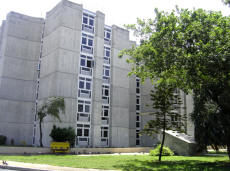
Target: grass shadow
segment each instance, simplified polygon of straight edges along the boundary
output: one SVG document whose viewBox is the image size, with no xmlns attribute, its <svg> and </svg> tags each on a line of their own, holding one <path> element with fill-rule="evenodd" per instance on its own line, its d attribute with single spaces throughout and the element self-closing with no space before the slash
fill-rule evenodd
<svg viewBox="0 0 230 171">
<path fill-rule="evenodd" d="M 119 164 L 115 166 L 115 168 L 126 171 L 141 171 L 164 170 L 170 171 L 181 170 L 203 171 L 205 170 L 222 171 L 229 171 L 230 169 L 230 162 L 223 161 L 211 162 L 204 162 L 196 160 L 191 160 L 171 161 L 163 161 L 160 163 L 157 161 L 156 160 L 152 161 L 145 161 L 139 160 L 135 159 L 137 160 L 130 160 L 125 162 L 127 163 L 123 164 Z"/>
</svg>

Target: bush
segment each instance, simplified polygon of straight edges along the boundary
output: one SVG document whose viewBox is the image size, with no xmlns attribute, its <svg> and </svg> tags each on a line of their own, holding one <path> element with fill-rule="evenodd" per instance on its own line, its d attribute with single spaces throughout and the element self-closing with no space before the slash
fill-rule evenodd
<svg viewBox="0 0 230 171">
<path fill-rule="evenodd" d="M 52 130 L 50 134 L 50 137 L 54 140 L 52 141 L 59 142 L 64 142 L 68 141 L 70 144 L 72 148 L 74 146 L 75 138 L 76 137 L 74 128 L 70 127 L 66 128 L 63 128 L 57 127 L 54 125 Z"/>
<path fill-rule="evenodd" d="M 170 148 L 163 146 L 162 156 L 173 156 L 174 154 L 172 150 L 170 150 Z M 149 155 L 152 156 L 159 156 L 160 152 L 160 150 L 161 144 L 159 144 L 156 148 L 150 151 Z"/>
<path fill-rule="evenodd" d="M 5 145 L 6 143 L 7 137 L 2 135 L 0 135 L 0 145 Z"/>
</svg>

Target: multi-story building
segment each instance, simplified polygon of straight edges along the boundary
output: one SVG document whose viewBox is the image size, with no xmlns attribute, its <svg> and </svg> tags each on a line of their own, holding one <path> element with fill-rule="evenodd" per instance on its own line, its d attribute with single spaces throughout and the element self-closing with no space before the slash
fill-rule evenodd
<svg viewBox="0 0 230 171">
<path fill-rule="evenodd" d="M 139 78 L 127 76 L 131 68 L 126 62 L 127 56 L 120 59 L 118 57 L 119 52 L 125 48 L 129 48 L 136 43 L 129 40 L 129 32 L 114 25 L 110 26 L 105 25 L 105 18 L 104 14 L 98 11 L 96 13 L 83 9 L 82 5 L 77 4 L 66 0 L 62 0 L 59 4 L 46 14 L 46 18 L 36 18 L 13 12 L 10 12 L 0 28 L 0 134 L 7 136 L 7 144 L 18 144 L 25 143 L 28 145 L 39 145 L 39 130 L 37 124 L 36 112 L 39 106 L 47 99 L 54 96 L 59 97 L 64 97 L 65 103 L 65 114 L 60 114 L 61 119 L 60 123 L 47 116 L 43 124 L 43 144 L 48 147 L 51 140 L 49 135 L 54 124 L 61 127 L 74 127 L 76 131 L 76 146 L 81 147 L 116 147 L 149 146 L 153 145 L 158 140 L 145 136 L 140 137 L 139 133 L 144 124 L 150 119 L 150 116 L 139 116 L 142 111 L 150 110 L 145 105 L 150 99 L 149 93 L 152 86 L 149 82 L 141 86 Z"/>
</svg>

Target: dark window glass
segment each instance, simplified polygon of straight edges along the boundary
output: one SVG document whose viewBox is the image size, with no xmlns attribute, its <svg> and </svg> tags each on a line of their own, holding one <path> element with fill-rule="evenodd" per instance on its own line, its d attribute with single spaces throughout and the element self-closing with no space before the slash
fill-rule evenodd
<svg viewBox="0 0 230 171">
<path fill-rule="evenodd" d="M 140 123 L 138 122 L 136 122 L 136 127 L 139 128 L 140 127 Z"/>
<path fill-rule="evenodd" d="M 140 117 L 138 116 L 136 116 L 136 120 L 139 121 L 140 119 Z"/>
<path fill-rule="evenodd" d="M 104 131 L 104 137 L 108 137 L 108 131 Z"/>
<path fill-rule="evenodd" d="M 86 85 L 86 89 L 89 90 L 90 90 L 91 84 L 87 82 Z"/>
<path fill-rule="evenodd" d="M 84 37 L 82 37 L 82 44 L 86 45 L 87 39 Z"/>
<path fill-rule="evenodd" d="M 78 112 L 83 112 L 83 105 L 82 104 L 78 104 Z"/>
<path fill-rule="evenodd" d="M 88 24 L 88 21 L 87 17 L 83 17 L 83 22 L 84 24 Z"/>
<path fill-rule="evenodd" d="M 77 136 L 82 136 L 82 129 L 77 129 Z"/>
<path fill-rule="evenodd" d="M 106 38 L 110 39 L 110 32 L 109 34 L 107 31 Z"/>
<path fill-rule="evenodd" d="M 80 64 L 81 62 L 81 66 L 85 66 L 85 59 L 81 59 L 81 60 Z"/>
<path fill-rule="evenodd" d="M 105 76 L 109 76 L 109 70 L 105 70 Z"/>
<path fill-rule="evenodd" d="M 106 51 L 106 56 L 109 57 L 110 57 L 110 51 Z"/>
<path fill-rule="evenodd" d="M 108 110 L 104 110 L 104 116 L 108 116 Z"/>
<path fill-rule="evenodd" d="M 136 104 L 139 104 L 139 99 L 136 99 Z"/>
<path fill-rule="evenodd" d="M 136 88 L 136 93 L 140 94 L 138 93 L 140 93 L 140 89 L 138 88 Z"/>
<path fill-rule="evenodd" d="M 138 105 L 136 105 L 136 110 L 140 110 L 140 106 Z"/>
<path fill-rule="evenodd" d="M 91 65 L 92 61 L 87 60 L 87 67 L 91 67 L 89 68 L 93 67 Z"/>
<path fill-rule="evenodd" d="M 140 145 L 140 140 L 136 140 L 136 145 Z"/>
<path fill-rule="evenodd" d="M 105 90 L 105 95 L 108 96 L 109 96 L 109 90 Z"/>
<path fill-rule="evenodd" d="M 90 111 L 90 106 L 89 105 L 85 105 L 85 112 L 89 113 Z"/>
<path fill-rule="evenodd" d="M 89 136 L 89 129 L 84 129 L 84 136 Z"/>
<path fill-rule="evenodd" d="M 89 25 L 94 26 L 94 20 L 90 19 L 89 21 Z"/>
<path fill-rule="evenodd" d="M 93 40 L 89 39 L 88 40 L 88 44 L 89 46 L 93 46 Z"/>
<path fill-rule="evenodd" d="M 139 138 L 139 133 L 136 133 L 136 138 Z"/>
<path fill-rule="evenodd" d="M 85 82 L 81 81 L 79 83 L 79 88 L 84 88 L 84 83 Z"/>
</svg>

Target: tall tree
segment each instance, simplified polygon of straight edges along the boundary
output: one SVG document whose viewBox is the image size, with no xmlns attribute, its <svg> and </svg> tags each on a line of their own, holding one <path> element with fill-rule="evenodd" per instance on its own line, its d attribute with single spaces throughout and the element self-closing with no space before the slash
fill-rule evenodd
<svg viewBox="0 0 230 171">
<path fill-rule="evenodd" d="M 141 37 L 141 45 L 139 46 L 124 50 L 120 55 L 127 54 L 131 56 L 128 62 L 133 64 L 132 73 L 139 76 L 143 80 L 147 78 L 152 80 L 167 81 L 186 92 L 195 92 L 206 91 L 205 95 L 213 102 L 217 104 L 221 112 L 218 114 L 227 119 L 222 119 L 221 123 L 226 136 L 226 144 L 230 155 L 230 124 L 228 118 L 230 114 L 230 108 L 229 104 L 230 96 L 230 81 L 229 77 L 230 73 L 230 17 L 222 16 L 221 12 L 207 11 L 200 9 L 191 11 L 186 9 L 175 9 L 177 10 L 170 13 L 155 10 L 156 19 L 142 20 L 138 19 L 136 24 L 126 26 L 136 33 L 136 35 Z M 214 137 L 217 139 L 220 137 Z"/>
<path fill-rule="evenodd" d="M 172 85 L 169 84 L 165 82 L 161 82 L 161 84 L 157 85 L 153 91 L 151 93 L 151 99 L 153 102 L 153 108 L 154 112 L 149 113 L 149 115 L 152 115 L 154 119 L 147 122 L 147 123 L 142 131 L 142 133 L 144 133 L 151 136 L 157 133 L 162 133 L 162 138 L 160 151 L 159 156 L 159 162 L 161 162 L 161 160 L 165 139 L 165 131 L 168 130 L 175 130 L 181 132 L 185 132 L 185 122 L 186 118 L 183 114 L 179 113 L 179 109 L 180 107 L 181 101 L 180 97 L 178 93 L 175 93 L 176 88 Z"/>
<path fill-rule="evenodd" d="M 43 135 L 42 130 L 42 124 L 46 116 L 50 116 L 54 118 L 56 118 L 60 121 L 61 121 L 59 115 L 60 112 L 64 112 L 65 110 L 65 105 L 64 98 L 60 97 L 52 97 L 50 98 L 44 102 L 42 106 L 38 109 L 38 114 L 37 112 L 39 123 L 40 136 L 39 143 L 40 141 L 40 146 L 43 147 L 42 139 Z"/>
</svg>

